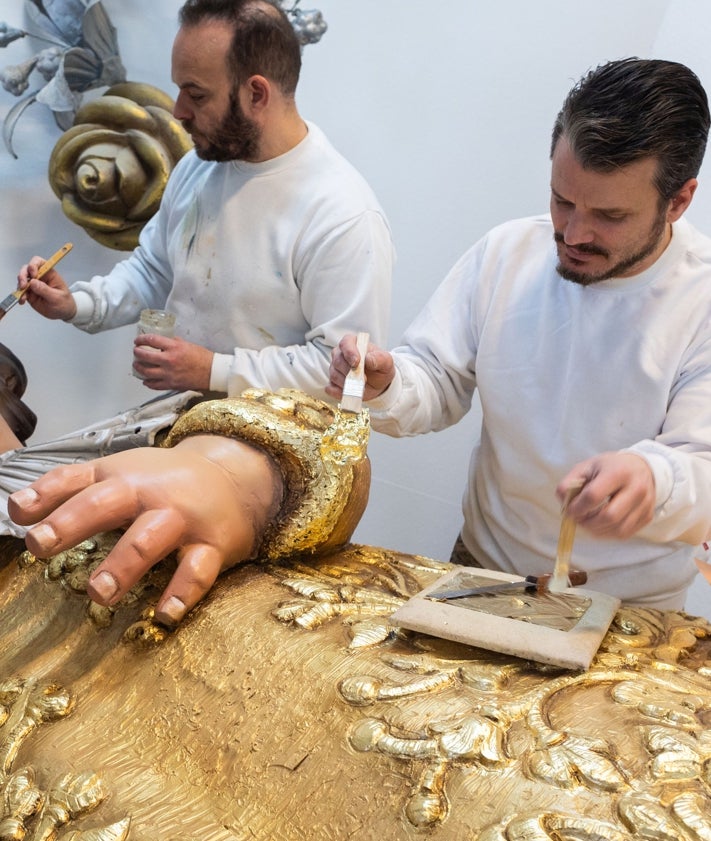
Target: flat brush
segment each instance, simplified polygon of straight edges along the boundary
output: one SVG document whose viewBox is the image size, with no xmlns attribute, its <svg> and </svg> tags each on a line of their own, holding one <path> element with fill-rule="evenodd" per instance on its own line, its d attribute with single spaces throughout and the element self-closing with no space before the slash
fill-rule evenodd
<svg viewBox="0 0 711 841">
<path fill-rule="evenodd" d="M 346 378 L 343 389 L 342 398 L 340 404 L 340 410 L 354 413 L 360 413 L 362 406 L 362 401 L 365 385 L 364 364 L 369 341 L 369 333 L 362 332 L 357 334 L 357 347 L 360 355 L 360 359 L 358 365 L 350 371 Z"/>
<path fill-rule="evenodd" d="M 561 592 L 569 586 L 569 574 L 572 551 L 576 528 L 576 522 L 567 515 L 567 508 L 571 501 L 582 489 L 586 482 L 582 480 L 569 488 L 566 493 L 562 508 L 562 518 L 557 548 L 554 570 L 553 574 L 549 580 L 548 587 L 552 593 Z"/>
</svg>

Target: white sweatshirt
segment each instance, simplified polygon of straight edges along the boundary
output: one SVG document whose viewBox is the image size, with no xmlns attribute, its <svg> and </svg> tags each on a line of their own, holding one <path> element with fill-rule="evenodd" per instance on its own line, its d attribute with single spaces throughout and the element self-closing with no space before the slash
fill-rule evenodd
<svg viewBox="0 0 711 841">
<path fill-rule="evenodd" d="M 404 335 L 402 346 L 394 351 L 398 374 L 387 392 L 371 404 L 372 427 L 393 435 L 414 435 L 455 424 L 469 410 L 474 389 L 478 388 L 483 411 L 482 436 L 473 452 L 464 503 L 464 544 L 484 566 L 522 575 L 552 571 L 561 514 L 554 487 L 575 463 L 605 451 L 630 449 L 646 459 L 655 475 L 657 506 L 653 522 L 628 541 L 597 540 L 578 528 L 573 553 L 574 565 L 589 572 L 588 587 L 616 595 L 626 601 L 664 608 L 682 608 L 686 590 L 695 575 L 694 546 L 711 536 L 711 241 L 683 220 L 674 225 L 671 243 L 653 266 L 635 277 L 609 280 L 585 287 L 561 279 L 555 269 L 557 258 L 550 218 L 542 216 L 498 226 L 464 255 Z"/>
<path fill-rule="evenodd" d="M 310 123 L 307 138 L 284 155 L 262 163 L 201 161 L 191 150 L 172 171 L 159 211 L 143 230 L 138 248 L 107 275 L 71 286 L 78 310 L 72 323 L 90 333 L 136 322 L 143 308 L 169 309 L 177 314 L 176 335 L 214 351 L 210 389 L 234 395 L 249 387 L 294 387 L 323 398 L 332 348 L 346 332 L 367 331 L 375 342 L 385 343 L 389 321 L 393 251 L 388 223 L 372 191 L 357 171 L 336 151 L 317 127 Z"/>
</svg>

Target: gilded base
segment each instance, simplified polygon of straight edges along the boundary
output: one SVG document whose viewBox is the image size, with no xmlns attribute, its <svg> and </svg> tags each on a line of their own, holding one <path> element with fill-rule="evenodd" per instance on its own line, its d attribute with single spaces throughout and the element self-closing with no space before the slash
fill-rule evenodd
<svg viewBox="0 0 711 841">
<path fill-rule="evenodd" d="M 47 563 L 17 557 L 19 542 L 5 539 L 0 575 L 0 787 L 7 820 L 21 827 L 11 838 L 92 840 L 169 841 L 332 841 L 336 839 L 479 839 L 483 841 L 587 839 L 699 841 L 711 836 L 711 625 L 680 613 L 621 609 L 589 671 L 563 671 L 392 628 L 386 619 L 393 610 L 450 566 L 377 548 L 354 546 L 315 561 L 244 565 L 223 576 L 210 594 L 172 634 L 150 623 L 150 607 L 170 571 L 163 568 L 113 610 L 91 610 L 82 589 L 87 572 L 106 549 L 92 544 Z"/>
</svg>

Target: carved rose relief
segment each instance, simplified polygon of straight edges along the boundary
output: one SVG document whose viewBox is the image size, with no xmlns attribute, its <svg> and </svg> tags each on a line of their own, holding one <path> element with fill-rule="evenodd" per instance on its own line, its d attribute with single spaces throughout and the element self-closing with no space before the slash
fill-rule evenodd
<svg viewBox="0 0 711 841">
<path fill-rule="evenodd" d="M 157 209 L 170 173 L 177 162 L 193 145 L 189 135 L 172 115 L 173 102 L 167 94 L 149 84 L 126 82 L 110 87 L 104 95 L 83 105 L 76 114 L 74 126 L 62 135 L 53 149 L 49 164 L 49 183 L 61 201 L 64 214 L 104 246 L 121 250 L 131 250 L 137 245 L 140 231 Z"/>
</svg>

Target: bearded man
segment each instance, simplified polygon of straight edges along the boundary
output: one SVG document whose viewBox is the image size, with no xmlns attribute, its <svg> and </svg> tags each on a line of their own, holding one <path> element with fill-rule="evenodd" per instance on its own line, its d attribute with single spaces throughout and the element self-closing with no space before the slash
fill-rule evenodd
<svg viewBox="0 0 711 841">
<path fill-rule="evenodd" d="M 394 435 L 420 434 L 455 424 L 469 409 L 476 388 L 483 410 L 481 439 L 474 448 L 463 505 L 464 523 L 451 560 L 523 575 L 551 573 L 561 521 L 561 502 L 583 485 L 566 512 L 581 528 L 575 542 L 574 562 L 588 572 L 588 585 L 632 603 L 664 609 L 680 609 L 695 574 L 694 547 L 711 536 L 711 243 L 682 217 L 694 197 L 709 130 L 709 102 L 700 81 L 687 67 L 672 61 L 628 59 L 607 63 L 588 73 L 569 93 L 553 128 L 550 214 L 513 221 L 493 229 L 459 261 L 390 355 L 372 345 L 364 359 L 373 428 Z M 347 336 L 333 354 L 329 394 L 339 396 L 347 371 L 360 360 L 353 336 Z"/>
<path fill-rule="evenodd" d="M 294 99 L 301 66 L 300 42 L 284 10 L 268 0 L 188 0 L 179 11 L 180 26 L 172 50 L 172 76 L 179 91 L 174 110 L 195 143 L 171 173 L 159 211 L 144 228 L 137 249 L 107 275 L 67 285 L 56 270 L 35 278 L 43 258 L 36 257 L 20 270 L 18 281 L 30 305 L 45 317 L 67 321 L 90 333 L 137 322 L 142 309 L 168 309 L 176 315 L 175 339 L 147 333 L 136 338 L 133 370 L 154 390 L 194 390 L 232 396 L 251 386 L 273 390 L 286 386 L 323 397 L 331 349 L 347 329 L 363 330 L 383 341 L 389 321 L 393 250 L 389 226 L 379 203 L 362 177 L 331 145 L 321 130 L 301 117 Z"/>
<path fill-rule="evenodd" d="M 172 170 L 159 210 L 142 231 L 138 248 L 107 275 L 68 285 L 56 270 L 36 277 L 44 258 L 35 257 L 19 270 L 18 281 L 28 304 L 45 317 L 64 320 L 90 333 L 137 322 L 143 309 L 167 309 L 176 315 L 175 338 L 146 333 L 136 337 L 133 368 L 148 388 L 170 393 L 53 441 L 23 446 L 35 426 L 24 421 L 29 412 L 10 386 L 18 382 L 19 361 L 1 353 L 13 366 L 0 406 L 0 533 L 23 537 L 26 531 L 7 518 L 6 496 L 32 482 L 56 465 L 74 464 L 153 443 L 187 408 L 205 397 L 235 396 L 252 387 L 273 391 L 285 387 L 323 398 L 332 346 L 349 330 L 368 331 L 376 341 L 384 342 L 389 321 L 393 249 L 389 224 L 374 194 L 360 174 L 333 147 L 317 126 L 301 118 L 294 98 L 301 67 L 301 47 L 284 9 L 268 0 L 187 0 L 179 11 L 179 28 L 172 50 L 172 74 L 178 90 L 174 113 L 191 135 L 195 145 Z"/>
</svg>

